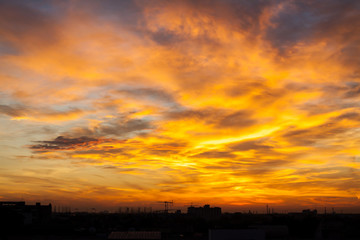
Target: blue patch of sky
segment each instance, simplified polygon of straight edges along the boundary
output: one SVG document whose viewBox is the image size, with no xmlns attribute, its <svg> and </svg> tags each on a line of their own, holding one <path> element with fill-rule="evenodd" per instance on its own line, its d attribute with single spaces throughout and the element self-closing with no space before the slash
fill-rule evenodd
<svg viewBox="0 0 360 240">
<path fill-rule="evenodd" d="M 13 55 L 19 55 L 20 53 L 20 51 L 10 44 L 2 41 L 0 41 L 0 56 Z"/>
<path fill-rule="evenodd" d="M 35 9 L 44 13 L 45 14 L 51 15 L 55 17 L 55 16 L 59 15 L 60 17 L 61 13 L 59 6 L 61 6 L 62 5 L 57 3 L 57 1 L 51 0 L 25 0 L 27 1 L 19 0 L 12 0 L 11 2 L 12 4 L 21 5 L 28 7 L 32 9 Z M 65 3 L 69 3 L 71 1 L 61 0 L 62 4 L 65 5 Z"/>
</svg>

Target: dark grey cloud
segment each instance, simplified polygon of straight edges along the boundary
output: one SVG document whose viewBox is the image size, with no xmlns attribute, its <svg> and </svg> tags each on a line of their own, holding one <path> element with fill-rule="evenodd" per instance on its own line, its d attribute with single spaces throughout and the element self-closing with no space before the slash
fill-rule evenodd
<svg viewBox="0 0 360 240">
<path fill-rule="evenodd" d="M 286 50 L 290 49 L 298 43 L 309 43 L 313 41 L 323 40 L 328 42 L 337 41 L 342 41 L 344 47 L 339 51 L 337 58 L 343 58 L 344 62 L 355 60 L 359 63 L 354 57 L 359 51 L 359 44 L 356 44 L 360 38 L 358 33 L 360 33 L 358 23 L 360 19 L 359 15 L 360 5 L 359 1 L 353 0 L 335 0 L 323 1 L 316 0 L 312 1 L 282 1 L 282 3 L 286 3 L 284 8 L 276 15 L 272 17 L 271 21 L 274 26 L 268 27 L 265 37 L 272 45 L 278 49 L 281 54 L 286 55 Z"/>
<path fill-rule="evenodd" d="M 268 28 L 266 36 L 269 41 L 277 48 L 281 51 L 286 50 L 290 47 L 301 41 L 308 40 L 309 36 L 313 34 L 314 28 L 313 28 L 317 21 L 321 21 L 321 16 L 316 14 L 310 9 L 306 9 L 305 5 L 303 9 L 299 9 L 300 7 L 295 4 L 289 4 L 286 9 L 282 11 L 277 15 L 273 16 L 272 21 L 275 26 Z"/>
<path fill-rule="evenodd" d="M 159 29 L 158 31 L 154 32 L 149 32 L 148 34 L 153 41 L 160 45 L 167 45 L 169 46 L 180 42 L 185 40 L 185 38 L 183 36 L 179 35 L 172 31 L 165 29 Z"/>
<path fill-rule="evenodd" d="M 130 138 L 136 135 L 143 135 L 154 128 L 149 121 L 141 119 L 128 119 L 121 115 L 120 117 L 109 120 L 92 129 L 86 128 L 85 127 L 75 128 L 71 131 L 63 134 L 66 136 L 60 136 L 53 140 L 49 141 L 36 141 L 37 144 L 30 145 L 29 148 L 38 152 L 43 152 L 55 150 L 74 150 L 74 153 L 83 154 L 100 154 L 111 155 L 118 154 L 123 155 L 129 158 L 133 157 L 133 155 L 127 153 L 128 148 L 115 148 L 93 149 L 88 148 L 92 146 L 95 146 L 101 142 L 112 142 L 127 141 L 125 140 L 119 140 L 108 137 L 110 136 L 114 136 L 118 138 L 125 139 Z"/>
<path fill-rule="evenodd" d="M 30 149 L 42 151 L 63 150 L 71 150 L 77 148 L 75 147 L 84 146 L 89 146 L 97 143 L 98 139 L 91 138 L 84 136 L 76 138 L 68 138 L 63 136 L 59 136 L 53 140 L 47 141 L 36 141 L 37 144 L 31 145 L 29 147 Z"/>
</svg>

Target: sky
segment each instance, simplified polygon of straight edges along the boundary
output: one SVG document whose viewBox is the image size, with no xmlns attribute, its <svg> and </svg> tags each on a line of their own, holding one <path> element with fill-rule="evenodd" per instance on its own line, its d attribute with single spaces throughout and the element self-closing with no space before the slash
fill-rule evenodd
<svg viewBox="0 0 360 240">
<path fill-rule="evenodd" d="M 360 0 L 301 1 L 236 1 L 232 0 L 170 1 L 98 1 L 56 0 L 40 1 L 0 0 L 0 201 L 11 200 L 39 201 L 85 210 L 90 208 L 115 209 L 120 206 L 162 206 L 158 201 L 173 201 L 178 208 L 191 204 L 220 206 L 231 211 L 250 209 L 265 209 L 266 203 L 276 209 L 334 208 L 360 213 Z"/>
</svg>

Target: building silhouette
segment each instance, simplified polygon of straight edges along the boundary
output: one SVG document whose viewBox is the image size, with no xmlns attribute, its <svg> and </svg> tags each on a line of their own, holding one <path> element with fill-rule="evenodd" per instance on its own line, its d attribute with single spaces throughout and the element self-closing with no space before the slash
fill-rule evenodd
<svg viewBox="0 0 360 240">
<path fill-rule="evenodd" d="M 188 212 L 187 212 L 189 216 L 204 218 L 208 219 L 211 218 L 216 218 L 221 216 L 221 208 L 219 207 L 210 207 L 210 205 L 204 205 L 204 207 L 196 207 L 192 206 L 188 207 Z"/>
<path fill-rule="evenodd" d="M 52 206 L 51 204 L 47 205 L 42 205 L 38 202 L 34 205 L 26 205 L 24 201 L 14 202 L 12 202 L 0 201 L 0 212 L 3 214 L 11 216 L 17 216 L 21 222 L 25 225 L 43 223 L 47 221 L 51 218 L 52 210 Z"/>
</svg>

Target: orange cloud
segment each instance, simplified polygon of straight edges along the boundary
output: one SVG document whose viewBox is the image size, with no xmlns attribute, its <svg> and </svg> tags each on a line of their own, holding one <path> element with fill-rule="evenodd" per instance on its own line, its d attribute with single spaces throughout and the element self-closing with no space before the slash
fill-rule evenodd
<svg viewBox="0 0 360 240">
<path fill-rule="evenodd" d="M 0 81 L 0 136 L 5 139 L 6 151 L 1 177 L 5 181 L 17 178 L 29 182 L 22 185 L 18 180 L 0 189 L 1 198 L 15 198 L 17 192 L 32 199 L 50 197 L 55 200 L 89 204 L 90 199 L 104 207 L 131 201 L 149 204 L 160 199 L 173 199 L 180 203 L 195 201 L 203 203 L 207 202 L 235 208 L 243 206 L 257 207 L 270 203 L 278 207 L 338 205 L 355 209 L 359 207 L 359 120 L 359 101 L 360 85 L 358 69 L 359 37 L 358 30 L 350 23 L 358 20 L 355 10 L 358 3 L 352 0 L 347 5 L 338 1 L 331 1 L 327 4 L 311 2 L 301 3 L 296 2 L 166 1 L 120 1 L 111 7 L 94 1 L 85 4 L 71 1 L 63 3 L 46 3 L 44 7 L 19 2 L 2 4 L 0 12 Z M 25 172 L 13 162 L 23 161 Z M 46 181 L 50 173 L 52 181 Z"/>
</svg>

